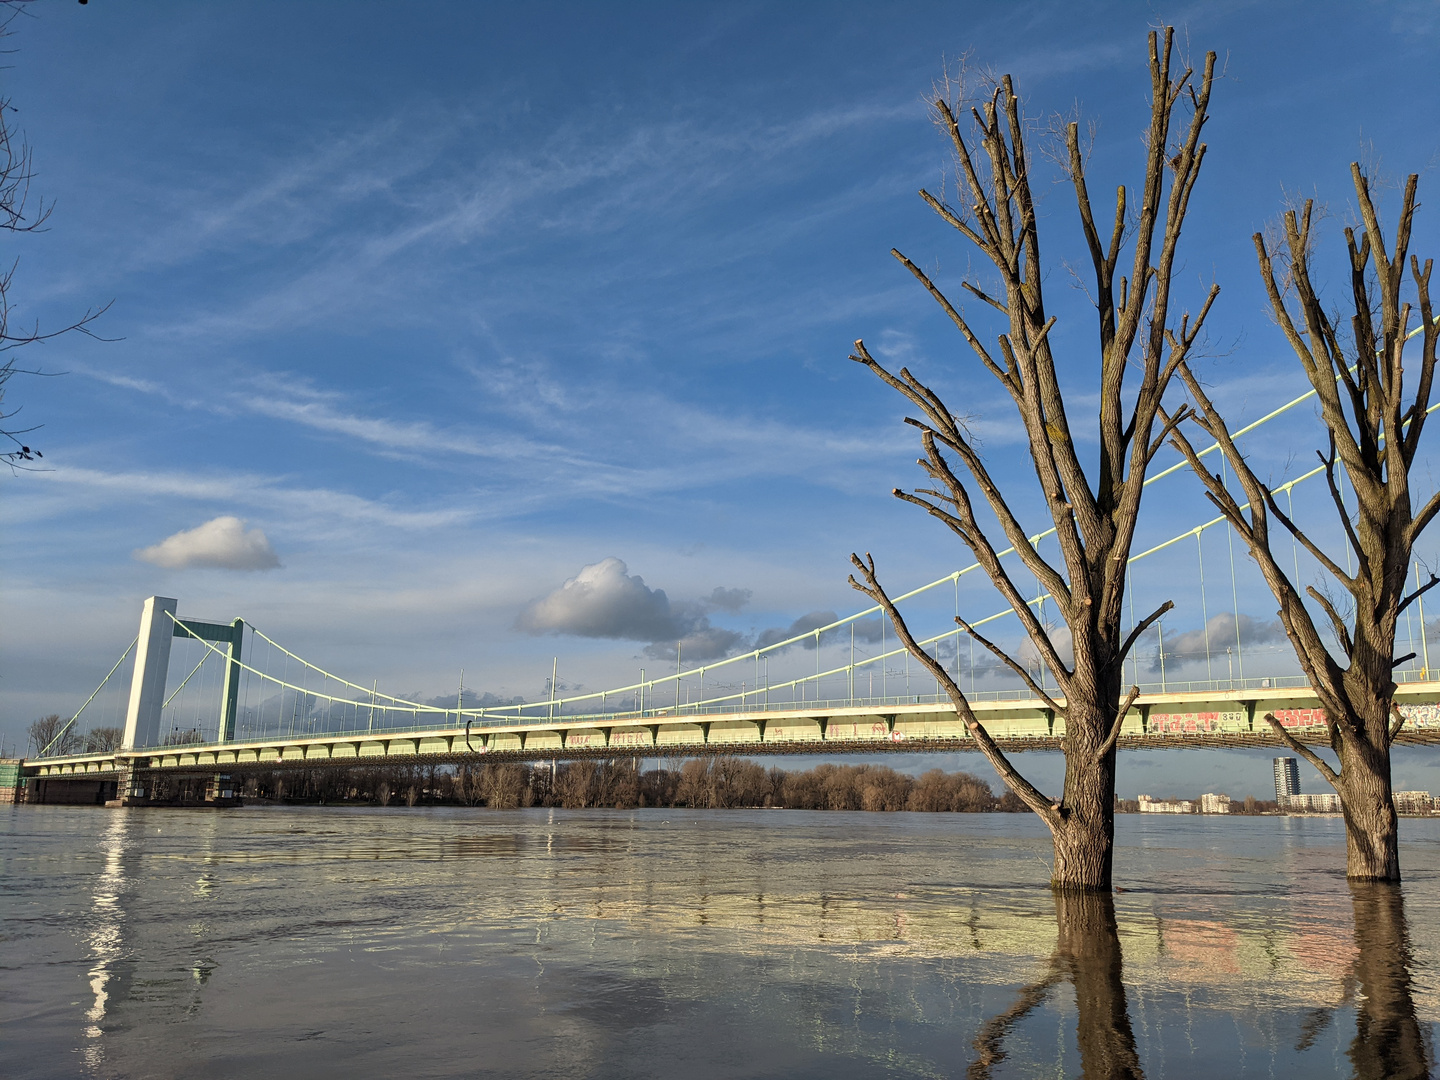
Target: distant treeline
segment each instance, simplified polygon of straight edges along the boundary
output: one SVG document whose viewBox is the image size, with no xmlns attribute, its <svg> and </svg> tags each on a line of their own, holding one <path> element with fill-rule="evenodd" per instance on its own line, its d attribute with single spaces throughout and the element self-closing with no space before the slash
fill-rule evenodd
<svg viewBox="0 0 1440 1080">
<path fill-rule="evenodd" d="M 284 801 L 392 805 L 448 804 L 508 809 L 524 807 L 600 808 L 685 807 L 708 809 L 754 807 L 829 810 L 960 812 L 1018 812 L 1026 807 L 1011 793 L 996 798 L 986 781 L 966 772 L 946 773 L 936 768 L 916 778 L 884 766 L 823 764 L 804 772 L 767 768 L 747 759 L 720 757 L 685 761 L 677 767 L 640 772 L 636 761 L 563 763 L 553 770 L 547 765 L 516 763 L 445 766 L 387 766 L 313 770 L 287 770 L 249 776 L 238 787 L 243 797 Z M 156 791 L 157 798 L 185 793 Z"/>
</svg>

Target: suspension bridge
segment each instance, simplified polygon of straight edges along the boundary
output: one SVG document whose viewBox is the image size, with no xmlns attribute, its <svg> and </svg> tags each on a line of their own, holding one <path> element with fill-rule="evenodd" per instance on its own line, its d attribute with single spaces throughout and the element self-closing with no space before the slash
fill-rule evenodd
<svg viewBox="0 0 1440 1080">
<path fill-rule="evenodd" d="M 180 616 L 176 599 L 152 596 L 143 605 L 138 634 L 84 704 L 20 772 L 38 790 L 141 802 L 157 776 L 207 776 L 209 796 L 225 800 L 238 776 L 275 769 L 730 754 L 821 754 L 975 750 L 976 743 L 936 681 L 891 638 L 875 606 L 714 662 L 686 667 L 677 642 L 674 671 L 600 691 L 559 697 L 553 673 L 546 699 L 497 705 L 467 701 L 462 677 L 453 701 L 391 695 L 307 661 L 242 619 L 215 621 Z M 1152 640 L 1127 660 L 1129 681 L 1142 689 L 1121 725 L 1122 749 L 1275 747 L 1281 743 L 1262 717 L 1271 712 L 1303 742 L 1326 745 L 1324 713 L 1302 676 L 1272 673 L 1286 666 L 1287 642 L 1266 652 L 1247 640 L 1233 537 L 1222 518 L 1214 516 L 1130 556 L 1132 624 L 1136 571 L 1150 560 L 1166 559 L 1163 587 L 1192 579 L 1201 629 L 1166 642 L 1166 619 L 1155 623 Z M 977 662 L 973 639 L 956 626 L 963 583 L 981 568 L 974 563 L 896 597 L 913 629 L 928 618 L 949 627 L 916 642 L 950 671 L 992 737 L 1008 751 L 1059 749 L 1065 718 L 1007 674 Z M 1396 666 L 1397 700 L 1406 720 L 1399 742 L 1440 744 L 1440 682 L 1429 663 L 1423 597 L 1403 621 L 1400 648 L 1408 638 L 1409 656 Z M 1322 465 L 1274 488 L 1294 516 L 1297 490 L 1324 471 Z M 1212 546 L 1225 544 L 1220 586 L 1206 578 L 1206 538 Z M 1313 397 L 1311 390 L 1236 432 L 1246 436 Z M 1182 461 L 1147 478 L 1147 486 L 1189 468 Z M 968 621 L 976 627 L 1014 616 L 1008 609 Z M 1048 597 L 1037 584 L 1032 604 L 1043 617 Z M 1054 537 L 1050 529 L 1028 538 L 1037 548 Z M 1294 571 L 1300 581 L 1302 552 L 1296 546 Z M 1193 541 L 1193 570 L 1182 560 Z M 1217 588 L 1225 602 L 1209 613 Z"/>
</svg>

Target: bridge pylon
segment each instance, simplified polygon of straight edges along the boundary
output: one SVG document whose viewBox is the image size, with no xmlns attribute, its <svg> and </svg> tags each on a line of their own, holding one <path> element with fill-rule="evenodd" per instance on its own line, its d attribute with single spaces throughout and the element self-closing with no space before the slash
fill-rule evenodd
<svg viewBox="0 0 1440 1080">
<path fill-rule="evenodd" d="M 172 642 L 175 637 L 192 638 L 225 646 L 225 673 L 223 677 L 217 743 L 233 741 L 236 723 L 244 624 L 239 617 L 228 624 L 176 618 L 178 600 L 154 595 L 143 602 L 130 694 L 121 746 L 125 750 L 157 746 L 161 741 L 160 729 Z"/>
</svg>

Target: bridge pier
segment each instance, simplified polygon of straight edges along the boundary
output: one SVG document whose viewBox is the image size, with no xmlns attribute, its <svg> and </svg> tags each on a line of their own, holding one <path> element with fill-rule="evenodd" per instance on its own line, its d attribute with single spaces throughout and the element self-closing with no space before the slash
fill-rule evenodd
<svg viewBox="0 0 1440 1080">
<path fill-rule="evenodd" d="M 120 767 L 114 793 L 104 805 L 109 808 L 114 808 L 139 805 L 148 805 L 148 785 L 132 764 L 126 763 Z"/>
<path fill-rule="evenodd" d="M 204 798 L 205 802 L 217 806 L 240 806 L 241 802 L 235 791 L 235 786 L 231 776 L 227 774 L 212 774 L 207 781 Z"/>
<path fill-rule="evenodd" d="M 25 802 L 32 804 L 69 805 L 109 805 L 109 800 L 113 799 L 116 786 L 115 781 L 98 778 L 76 777 L 36 777 L 28 779 Z"/>
</svg>

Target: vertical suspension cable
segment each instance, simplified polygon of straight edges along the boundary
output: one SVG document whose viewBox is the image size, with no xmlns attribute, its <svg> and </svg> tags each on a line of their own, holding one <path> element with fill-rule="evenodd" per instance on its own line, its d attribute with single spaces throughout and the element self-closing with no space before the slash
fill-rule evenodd
<svg viewBox="0 0 1440 1080">
<path fill-rule="evenodd" d="M 279 699 L 277 707 L 277 718 L 276 733 L 277 737 L 282 733 L 284 720 L 283 713 L 284 697 L 286 692 L 285 683 L 289 683 L 288 670 L 289 658 L 286 654 L 282 667 L 282 684 L 279 689 Z"/>
<path fill-rule="evenodd" d="M 1232 602 L 1233 606 L 1236 656 L 1239 669 L 1239 675 L 1242 686 L 1244 681 L 1243 644 L 1241 640 L 1240 615 L 1238 608 L 1238 589 L 1236 577 L 1233 542 L 1233 529 L 1226 530 L 1232 588 Z M 1228 475 L 1225 461 L 1222 455 L 1221 465 L 1222 469 L 1222 484 L 1228 489 Z"/>
<path fill-rule="evenodd" d="M 248 714 L 248 695 L 250 682 L 248 671 L 242 668 L 238 676 L 243 682 L 243 689 L 240 694 L 241 700 L 240 719 L 237 720 L 237 740 L 240 740 L 243 733 L 249 731 Z M 247 656 L 253 656 L 253 647 L 254 641 L 252 632 L 250 650 L 243 653 Z M 241 642 L 243 647 L 245 631 L 249 627 L 242 623 Z"/>
<path fill-rule="evenodd" d="M 1165 654 L 1163 643 L 1163 617 L 1156 620 L 1158 648 L 1158 657 L 1160 666 L 1161 684 L 1162 693 L 1167 691 L 1166 681 Z"/>
<path fill-rule="evenodd" d="M 1293 582 L 1298 590 L 1300 577 L 1298 567 L 1298 542 L 1293 531 L 1291 535 L 1292 551 L 1292 563 L 1294 571 Z M 1286 490 L 1288 515 L 1291 521 L 1295 521 L 1293 506 L 1293 488 L 1287 486 Z"/>
<path fill-rule="evenodd" d="M 1417 603 L 1419 610 L 1419 618 L 1421 629 L 1422 671 L 1422 680 L 1430 680 L 1428 657 L 1428 639 L 1423 607 L 1423 592 L 1417 596 Z M 1417 589 L 1421 588 L 1420 567 L 1418 558 L 1415 562 Z"/>
<path fill-rule="evenodd" d="M 1039 625 L 1044 634 L 1049 638 L 1049 629 L 1046 623 L 1045 604 L 1045 592 L 1036 574 L 1034 576 L 1038 606 Z M 1046 689 L 1046 668 L 1043 651 L 1037 644 L 1039 683 L 1042 690 Z M 1033 546 L 1038 556 L 1038 542 Z"/>
<path fill-rule="evenodd" d="M 1407 625 L 1407 632 L 1409 643 L 1409 650 L 1411 654 L 1411 658 L 1410 662 L 1413 668 L 1413 662 L 1418 656 L 1418 651 L 1415 644 L 1414 629 L 1411 609 L 1407 607 L 1405 612 L 1405 616 Z M 1423 635 L 1423 624 L 1422 626 L 1422 637 Z"/>
<path fill-rule="evenodd" d="M 1202 536 L 1203 530 L 1197 529 L 1196 533 L 1200 588 L 1200 595 L 1202 607 L 1202 620 L 1207 666 L 1207 681 L 1213 681 L 1213 675 L 1211 657 L 1211 648 L 1205 587 L 1205 577 L 1203 559 L 1203 549 Z"/>
<path fill-rule="evenodd" d="M 956 628 L 954 642 L 954 681 L 957 686 L 962 685 L 960 668 L 959 645 L 959 637 L 960 631 Z M 959 617 L 958 612 L 958 587 L 959 575 L 957 571 L 953 577 L 954 587 L 954 614 L 957 621 Z"/>
<path fill-rule="evenodd" d="M 1126 576 L 1126 590 L 1130 614 L 1130 629 L 1132 633 L 1136 623 L 1134 609 L 1134 590 L 1133 567 L 1127 567 Z M 1132 647 L 1131 655 L 1132 671 L 1132 685 L 1140 686 L 1140 678 L 1138 672 L 1138 649 Z M 973 661 L 973 645 L 972 647 L 972 663 Z"/>
<path fill-rule="evenodd" d="M 1348 472 L 1346 471 L 1342 462 L 1340 476 L 1336 485 L 1342 514 L 1349 522 L 1349 513 L 1345 498 L 1344 483 L 1348 476 Z M 1343 545 L 1345 553 L 1347 575 L 1352 574 L 1351 557 L 1351 548 L 1348 537 L 1349 533 L 1347 529 L 1343 541 Z M 1353 481 L 1351 485 L 1353 492 Z"/>
</svg>

